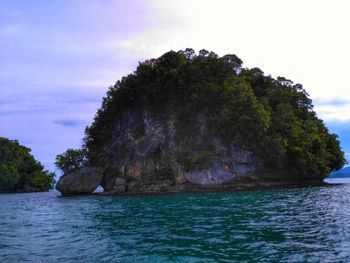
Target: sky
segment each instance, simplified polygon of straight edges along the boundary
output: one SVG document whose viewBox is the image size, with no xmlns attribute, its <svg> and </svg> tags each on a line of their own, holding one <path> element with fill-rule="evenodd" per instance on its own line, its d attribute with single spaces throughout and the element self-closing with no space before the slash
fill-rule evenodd
<svg viewBox="0 0 350 263">
<path fill-rule="evenodd" d="M 123 76 L 133 72 L 140 61 L 157 57 L 170 50 L 183 50 L 189 46 L 197 51 L 203 48 L 221 55 L 235 54 L 242 59 L 245 67 L 258 67 L 271 77 L 283 76 L 303 85 L 313 101 L 318 117 L 322 118 L 331 132 L 338 134 L 346 157 L 350 160 L 350 93 L 349 86 L 350 36 L 348 28 L 350 24 L 350 1 L 344 0 L 264 0 L 212 0 L 166 0 L 30 0 L 0 0 L 0 136 L 18 140 L 22 144 L 32 149 L 32 153 L 48 170 L 55 171 L 54 157 L 69 148 L 80 148 L 85 127 L 90 124 L 108 88 Z"/>
</svg>

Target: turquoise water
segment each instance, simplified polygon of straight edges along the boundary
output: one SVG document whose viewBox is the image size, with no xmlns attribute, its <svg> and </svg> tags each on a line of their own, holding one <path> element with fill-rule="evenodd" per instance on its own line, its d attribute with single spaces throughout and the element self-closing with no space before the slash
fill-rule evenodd
<svg viewBox="0 0 350 263">
<path fill-rule="evenodd" d="M 20 194 L 0 194 L 0 262 L 163 262 L 350 262 L 350 185 L 336 185 L 329 187 L 319 187 L 296 189 L 249 191 L 226 193 L 192 194 L 129 197 L 93 196 L 61 198 L 57 192 Z"/>
</svg>

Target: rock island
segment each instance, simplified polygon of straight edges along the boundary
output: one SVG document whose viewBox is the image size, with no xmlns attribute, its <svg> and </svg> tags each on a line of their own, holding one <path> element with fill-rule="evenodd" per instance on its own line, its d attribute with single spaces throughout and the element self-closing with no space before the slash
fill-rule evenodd
<svg viewBox="0 0 350 263">
<path fill-rule="evenodd" d="M 191 49 L 176 52 L 170 51 L 156 59 L 151 59 L 140 63 L 135 72 L 124 77 L 109 89 L 91 125 L 87 128 L 82 149 L 75 150 L 71 149 L 57 157 L 56 164 L 64 173 L 57 185 L 57 189 L 66 195 L 90 193 L 99 185 L 103 186 L 105 192 L 113 194 L 155 193 L 193 191 L 210 191 L 295 185 L 313 185 L 322 184 L 323 180 L 330 172 L 341 168 L 345 161 L 336 135 L 329 132 L 323 121 L 318 118 L 313 110 L 312 102 L 302 85 L 282 77 L 273 78 L 258 68 L 244 68 L 240 59 L 235 55 L 227 55 L 220 57 L 215 53 L 202 50 L 197 54 Z"/>
</svg>

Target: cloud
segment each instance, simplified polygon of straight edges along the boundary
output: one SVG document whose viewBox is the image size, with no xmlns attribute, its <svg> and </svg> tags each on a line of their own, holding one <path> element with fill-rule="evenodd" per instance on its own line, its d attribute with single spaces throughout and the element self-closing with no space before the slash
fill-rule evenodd
<svg viewBox="0 0 350 263">
<path fill-rule="evenodd" d="M 348 104 L 350 104 L 350 99 L 343 98 L 339 97 L 333 97 L 335 98 L 327 99 L 319 99 L 313 100 L 313 103 L 317 105 L 325 105 L 342 106 Z"/>
<path fill-rule="evenodd" d="M 9 89 L 2 92 L 3 97 L 0 98 L 0 116 L 5 114 L 10 115 L 20 113 L 24 116 L 33 115 L 40 113 L 53 116 L 58 119 L 62 118 L 68 112 L 73 116 L 80 116 L 75 119 L 80 119 L 84 116 L 84 120 L 91 120 L 94 113 L 101 103 L 101 100 L 108 88 L 102 88 L 98 89 L 93 87 L 85 86 L 78 87 L 66 86 L 50 87 L 52 88 L 44 93 L 45 89 L 40 87 L 33 87 L 28 85 L 27 89 L 19 90 L 11 90 Z"/>
<path fill-rule="evenodd" d="M 314 110 L 316 111 L 318 116 L 322 119 L 327 122 L 334 121 L 342 122 L 346 122 L 350 120 L 350 102 L 346 102 L 346 101 L 340 103 L 332 101 L 328 103 L 330 104 L 315 104 Z"/>
<path fill-rule="evenodd" d="M 56 124 L 66 127 L 74 127 L 79 126 L 81 122 L 80 120 L 70 119 L 64 119 L 60 120 L 54 120 L 53 122 Z"/>
<path fill-rule="evenodd" d="M 150 17 L 149 26 L 142 31 L 127 38 L 123 39 L 116 39 L 108 44 L 115 47 L 126 57 L 140 61 L 154 57 L 157 57 L 170 50 L 178 50 L 186 48 L 190 43 L 187 42 L 192 38 L 190 30 L 191 28 L 191 15 L 188 9 L 192 4 L 185 1 L 169 1 L 166 2 L 154 0 L 151 6 L 152 16 Z"/>
<path fill-rule="evenodd" d="M 347 71 L 350 54 L 348 47 L 350 43 L 350 36 L 344 33 L 347 29 L 346 25 L 350 23 L 350 19 L 345 10 L 349 10 L 350 4 L 346 1 L 337 1 L 337 4 L 325 1 L 278 1 L 274 0 L 260 1 L 250 0 L 246 1 L 220 0 L 214 2 L 197 0 L 187 1 L 159 1 L 153 1 L 153 21 L 152 26 L 145 30 L 125 39 L 117 39 L 115 45 L 127 56 L 136 57 L 142 60 L 152 57 L 157 57 L 170 49 L 177 50 L 192 47 L 198 51 L 203 48 L 214 51 L 220 55 L 235 53 L 244 61 L 244 66 L 262 68 L 266 73 L 276 77 L 284 76 L 298 83 L 302 83 L 313 99 L 325 99 L 342 96 L 350 100 L 349 86 L 347 79 Z"/>
</svg>

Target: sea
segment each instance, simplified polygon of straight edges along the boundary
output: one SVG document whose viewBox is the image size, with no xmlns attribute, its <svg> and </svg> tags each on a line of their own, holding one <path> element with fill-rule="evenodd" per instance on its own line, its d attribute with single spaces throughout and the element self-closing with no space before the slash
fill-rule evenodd
<svg viewBox="0 0 350 263">
<path fill-rule="evenodd" d="M 149 262 L 153 263 L 162 262 L 350 262 L 350 183 L 333 179 L 332 185 L 321 187 L 228 192 L 218 193 L 192 193 L 146 196 L 105 196 L 97 195 L 70 197 L 62 197 L 55 191 L 42 193 L 0 194 L 0 262 Z"/>
</svg>

